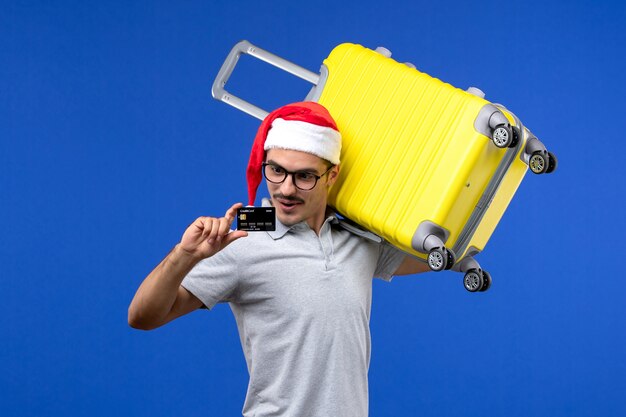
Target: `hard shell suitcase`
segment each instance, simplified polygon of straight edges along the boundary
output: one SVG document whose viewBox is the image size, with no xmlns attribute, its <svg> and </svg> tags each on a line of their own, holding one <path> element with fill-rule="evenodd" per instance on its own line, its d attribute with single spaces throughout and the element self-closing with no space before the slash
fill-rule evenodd
<svg viewBox="0 0 626 417">
<path fill-rule="evenodd" d="M 342 134 L 341 175 L 329 192 L 329 204 L 348 221 L 346 226 L 355 232 L 376 239 L 384 239 L 405 252 L 423 260 L 435 271 L 453 268 L 465 273 L 464 284 L 469 291 L 483 291 L 489 288 L 492 279 L 472 257 L 482 251 L 529 167 L 536 174 L 551 172 L 556 168 L 556 158 L 520 121 L 515 115 L 501 106 L 488 102 L 480 90 L 473 88 L 463 91 L 417 70 L 413 65 L 392 60 L 389 51 L 383 48 L 373 50 L 354 44 L 343 44 L 336 47 L 324 61 L 319 76 L 242 40 L 234 47 L 213 84 L 213 96 L 260 119 L 265 118 L 266 112 L 226 92 L 224 87 L 240 55 L 247 53 L 316 84 L 305 99 L 319 102 L 329 110 Z M 353 222 L 370 233 L 350 226 Z"/>
</svg>

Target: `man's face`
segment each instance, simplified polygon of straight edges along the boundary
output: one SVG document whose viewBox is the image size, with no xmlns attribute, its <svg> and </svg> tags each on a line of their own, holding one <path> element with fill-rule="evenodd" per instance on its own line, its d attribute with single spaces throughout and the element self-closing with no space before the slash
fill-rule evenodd
<svg viewBox="0 0 626 417">
<path fill-rule="evenodd" d="M 313 189 L 306 191 L 296 188 L 292 175 L 288 175 L 284 182 L 280 184 L 276 184 L 266 181 L 271 198 L 279 220 L 285 225 L 290 226 L 305 220 L 311 228 L 317 232 L 325 220 L 328 188 L 336 181 L 340 167 L 335 166 L 325 175 L 318 180 L 316 185 Z M 290 172 L 309 172 L 319 176 L 325 173 L 329 167 L 330 163 L 314 155 L 299 151 L 279 149 L 269 149 L 266 155 L 266 162 L 277 165 Z"/>
</svg>

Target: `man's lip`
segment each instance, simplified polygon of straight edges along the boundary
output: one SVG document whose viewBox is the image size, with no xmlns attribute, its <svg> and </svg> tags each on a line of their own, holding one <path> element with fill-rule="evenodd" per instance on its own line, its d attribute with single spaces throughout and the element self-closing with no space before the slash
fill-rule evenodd
<svg viewBox="0 0 626 417">
<path fill-rule="evenodd" d="M 291 206 L 299 204 L 301 204 L 302 203 L 298 201 L 290 200 L 279 199 L 277 200 L 280 204 L 284 205 Z"/>
</svg>

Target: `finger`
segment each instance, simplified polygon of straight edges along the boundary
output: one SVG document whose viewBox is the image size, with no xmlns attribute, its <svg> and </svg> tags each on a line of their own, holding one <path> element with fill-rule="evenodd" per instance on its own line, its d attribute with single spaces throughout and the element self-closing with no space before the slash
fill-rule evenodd
<svg viewBox="0 0 626 417">
<path fill-rule="evenodd" d="M 231 224 L 234 219 L 235 219 L 236 215 L 237 209 L 243 207 L 243 203 L 236 203 L 230 207 L 227 211 L 224 217 L 228 219 Z"/>
<path fill-rule="evenodd" d="M 216 239 L 218 235 L 219 229 L 219 219 L 213 218 L 209 218 L 210 224 L 210 232 L 208 236 L 208 241 L 211 243 L 215 242 Z"/>
<path fill-rule="evenodd" d="M 211 223 L 211 218 L 207 217 L 202 217 L 201 220 L 202 235 L 202 239 L 208 239 L 209 236 L 211 231 L 211 227 L 212 221 Z"/>
<path fill-rule="evenodd" d="M 219 222 L 219 227 L 218 236 L 221 237 L 227 235 L 230 230 L 230 224 L 231 222 L 226 218 L 221 218 Z"/>
<path fill-rule="evenodd" d="M 243 237 L 247 237 L 248 236 L 248 232 L 240 230 L 236 230 L 231 232 L 224 237 L 223 240 L 224 247 L 238 239 Z"/>
<path fill-rule="evenodd" d="M 201 231 L 204 229 L 204 224 L 203 217 L 198 217 L 190 226 L 190 227 L 192 226 Z"/>
<path fill-rule="evenodd" d="M 206 224 L 205 217 L 199 217 L 188 227 L 183 235 L 183 237 L 188 243 L 192 241 L 197 242 L 201 241 L 206 238 L 207 227 Z"/>
</svg>

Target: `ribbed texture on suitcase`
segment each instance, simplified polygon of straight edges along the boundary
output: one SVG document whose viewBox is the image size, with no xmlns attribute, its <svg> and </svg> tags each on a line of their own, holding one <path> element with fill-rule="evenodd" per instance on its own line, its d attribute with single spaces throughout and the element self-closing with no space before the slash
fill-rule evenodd
<svg viewBox="0 0 626 417">
<path fill-rule="evenodd" d="M 344 215 L 410 253 L 418 254 L 411 248 L 411 240 L 419 224 L 426 219 L 446 228 L 451 234 L 446 245 L 451 248 L 481 196 L 504 154 L 504 150 L 496 148 L 487 137 L 475 131 L 474 122 L 481 108 L 489 102 L 358 45 L 344 44 L 334 49 L 324 63 L 330 72 L 319 102 L 326 106 L 336 120 L 343 137 L 342 170 L 339 180 L 330 191 L 329 203 Z"/>
</svg>

